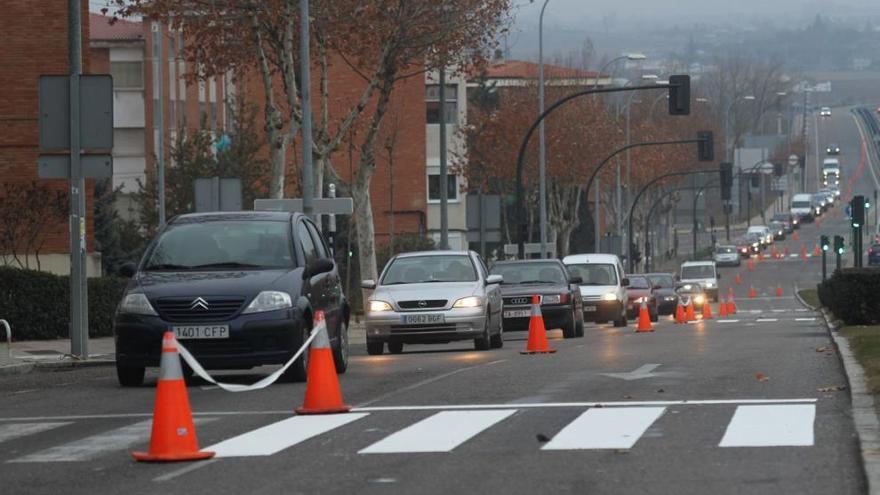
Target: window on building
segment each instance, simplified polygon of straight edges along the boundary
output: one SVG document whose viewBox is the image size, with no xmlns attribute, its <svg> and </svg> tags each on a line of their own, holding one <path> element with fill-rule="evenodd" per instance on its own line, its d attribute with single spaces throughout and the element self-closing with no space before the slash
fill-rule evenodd
<svg viewBox="0 0 880 495">
<path fill-rule="evenodd" d="M 110 62 L 110 69 L 113 80 L 113 87 L 119 89 L 144 89 L 143 62 Z"/>
<path fill-rule="evenodd" d="M 440 105 L 439 101 L 440 97 L 439 89 L 440 85 L 426 85 L 426 119 L 428 124 L 439 124 L 440 120 Z M 446 85 L 445 90 L 446 105 L 444 118 L 447 124 L 453 124 L 457 123 L 458 114 L 457 97 L 457 87 L 454 85 Z"/>
<path fill-rule="evenodd" d="M 429 201 L 440 201 L 440 175 L 439 174 L 430 174 L 428 177 L 428 197 Z M 447 174 L 447 197 L 448 201 L 458 201 L 459 195 L 457 176 L 453 174 Z"/>
<path fill-rule="evenodd" d="M 216 131 L 218 126 L 217 104 L 214 102 L 210 102 L 210 127 L 212 131 Z"/>
</svg>

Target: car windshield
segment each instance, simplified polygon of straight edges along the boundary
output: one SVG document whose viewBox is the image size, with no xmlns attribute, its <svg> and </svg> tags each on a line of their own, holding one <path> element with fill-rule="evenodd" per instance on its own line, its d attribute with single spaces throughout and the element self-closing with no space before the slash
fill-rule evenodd
<svg viewBox="0 0 880 495">
<path fill-rule="evenodd" d="M 573 276 L 580 276 L 582 279 L 582 285 L 618 285 L 618 280 L 614 264 L 573 264 L 567 266 L 569 273 Z"/>
<path fill-rule="evenodd" d="M 689 279 L 696 279 L 715 278 L 715 270 L 713 265 L 693 265 L 691 266 L 683 266 L 681 269 L 681 278 L 686 280 Z"/>
<path fill-rule="evenodd" d="M 721 246 L 716 248 L 715 252 L 718 254 L 724 254 L 735 253 L 736 251 L 735 247 L 729 246 Z"/>
<path fill-rule="evenodd" d="M 628 288 L 633 289 L 650 289 L 651 287 L 646 277 L 629 277 L 630 283 Z"/>
<path fill-rule="evenodd" d="M 662 288 L 672 288 L 676 285 L 674 279 L 672 275 L 653 275 L 649 277 L 649 278 L 654 285 L 658 285 Z"/>
<path fill-rule="evenodd" d="M 291 247 L 288 223 L 276 221 L 207 221 L 189 223 L 171 224 L 159 237 L 145 264 L 145 270 L 175 270 L 270 269 L 292 268 L 294 264 Z"/>
<path fill-rule="evenodd" d="M 425 255 L 423 256 L 406 256 L 393 259 L 388 267 L 382 280 L 382 285 L 390 285 L 441 282 L 472 282 L 477 280 L 477 275 L 470 258 L 466 255 Z"/>
<path fill-rule="evenodd" d="M 784 222 L 789 221 L 789 219 L 788 215 L 784 214 L 775 214 L 772 219 L 775 221 Z"/>
<path fill-rule="evenodd" d="M 503 284 L 507 285 L 520 284 L 557 284 L 562 285 L 566 284 L 566 278 L 565 273 L 562 267 L 555 263 L 545 262 L 523 262 L 519 263 L 500 264 L 493 267 L 489 273 L 500 275 L 504 278 Z"/>
<path fill-rule="evenodd" d="M 792 203 L 792 207 L 795 208 L 809 208 L 812 204 L 808 201 L 793 201 Z"/>
</svg>

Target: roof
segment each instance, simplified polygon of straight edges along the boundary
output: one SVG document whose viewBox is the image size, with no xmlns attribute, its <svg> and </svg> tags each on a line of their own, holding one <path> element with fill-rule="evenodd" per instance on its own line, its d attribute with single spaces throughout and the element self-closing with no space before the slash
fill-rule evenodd
<svg viewBox="0 0 880 495">
<path fill-rule="evenodd" d="M 579 254 L 569 255 L 563 258 L 563 263 L 567 264 L 574 263 L 615 263 L 619 262 L 618 256 L 614 254 L 607 254 L 598 253 L 594 254 Z"/>
<path fill-rule="evenodd" d="M 242 220 L 263 221 L 288 221 L 294 216 L 301 215 L 298 213 L 271 211 L 230 211 L 228 212 L 209 212 L 182 214 L 175 217 L 170 223 L 197 223 L 219 221 L 238 221 Z"/>
<path fill-rule="evenodd" d="M 142 22 L 137 22 L 120 19 L 113 21 L 113 17 L 104 15 L 97 13 L 89 12 L 89 32 L 91 41 L 141 41 L 144 39 L 143 26 Z"/>
<path fill-rule="evenodd" d="M 535 62 L 514 60 L 509 60 L 494 63 L 487 67 L 485 74 L 488 79 L 538 79 L 538 74 L 539 64 Z M 597 77 L 604 78 L 609 76 L 595 72 L 544 63 L 544 75 L 545 79 L 593 79 Z"/>
</svg>

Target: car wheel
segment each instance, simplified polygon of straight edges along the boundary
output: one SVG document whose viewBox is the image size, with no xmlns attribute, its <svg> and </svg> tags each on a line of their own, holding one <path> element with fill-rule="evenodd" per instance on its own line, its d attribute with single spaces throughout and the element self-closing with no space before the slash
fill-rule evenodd
<svg viewBox="0 0 880 495">
<path fill-rule="evenodd" d="M 583 318 L 581 312 L 581 318 L 577 321 L 575 331 L 577 337 L 583 337 L 585 334 L 585 326 Z"/>
<path fill-rule="evenodd" d="M 339 334 L 337 340 L 337 345 L 333 350 L 333 355 L 336 372 L 341 375 L 346 372 L 348 363 L 349 353 L 348 330 L 346 322 L 343 319 L 340 323 Z"/>
<path fill-rule="evenodd" d="M 502 348 L 504 344 L 503 335 L 504 330 L 503 327 L 503 318 L 499 317 L 498 329 L 497 333 L 490 338 L 490 344 L 491 348 L 496 349 Z"/>
<path fill-rule="evenodd" d="M 563 328 L 563 338 L 568 339 L 575 338 L 577 335 L 577 330 L 576 325 L 577 327 L 576 319 L 573 311 L 569 321 Z"/>
<path fill-rule="evenodd" d="M 388 342 L 388 349 L 391 354 L 398 354 L 402 353 L 403 347 L 403 343 L 401 342 Z"/>
<path fill-rule="evenodd" d="M 297 360 L 284 372 L 283 376 L 287 381 L 302 382 L 306 381 L 307 376 L 309 349 L 305 349 Z M 311 325 L 307 325 L 303 324 L 300 346 L 309 338 L 311 330 Z"/>
<path fill-rule="evenodd" d="M 491 346 L 490 325 L 491 316 L 487 316 L 485 322 L 484 326 L 484 330 L 482 336 L 474 339 L 474 346 L 476 350 L 481 351 L 489 350 Z M 487 308 L 487 315 L 490 315 L 490 312 Z"/>
<path fill-rule="evenodd" d="M 614 327 L 626 327 L 628 322 L 626 313 L 624 312 L 621 316 L 621 318 L 612 322 L 614 323 Z"/>
<path fill-rule="evenodd" d="M 656 307 L 655 305 L 653 309 L 649 311 L 649 318 L 651 322 L 658 322 L 659 320 L 659 312 L 657 306 Z"/>
<path fill-rule="evenodd" d="M 145 367 L 133 367 L 121 365 L 117 363 L 116 367 L 119 384 L 124 387 L 138 387 L 142 385 L 144 381 L 145 371 Z"/>
<path fill-rule="evenodd" d="M 380 341 L 368 340 L 366 344 L 367 346 L 367 351 L 368 355 L 382 355 L 384 351 L 384 342 Z"/>
</svg>

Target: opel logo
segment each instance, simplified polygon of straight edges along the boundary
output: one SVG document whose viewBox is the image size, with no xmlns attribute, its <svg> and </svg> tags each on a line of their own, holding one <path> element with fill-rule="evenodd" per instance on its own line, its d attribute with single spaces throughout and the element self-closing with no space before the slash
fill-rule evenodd
<svg viewBox="0 0 880 495">
<path fill-rule="evenodd" d="M 427 306 L 427 302 L 425 300 L 421 300 L 418 302 L 418 306 L 421 308 L 425 308 Z"/>
<path fill-rule="evenodd" d="M 197 309 L 204 310 L 208 310 L 208 305 L 207 301 L 200 297 L 197 297 L 191 304 L 190 309 L 193 310 Z"/>
</svg>

